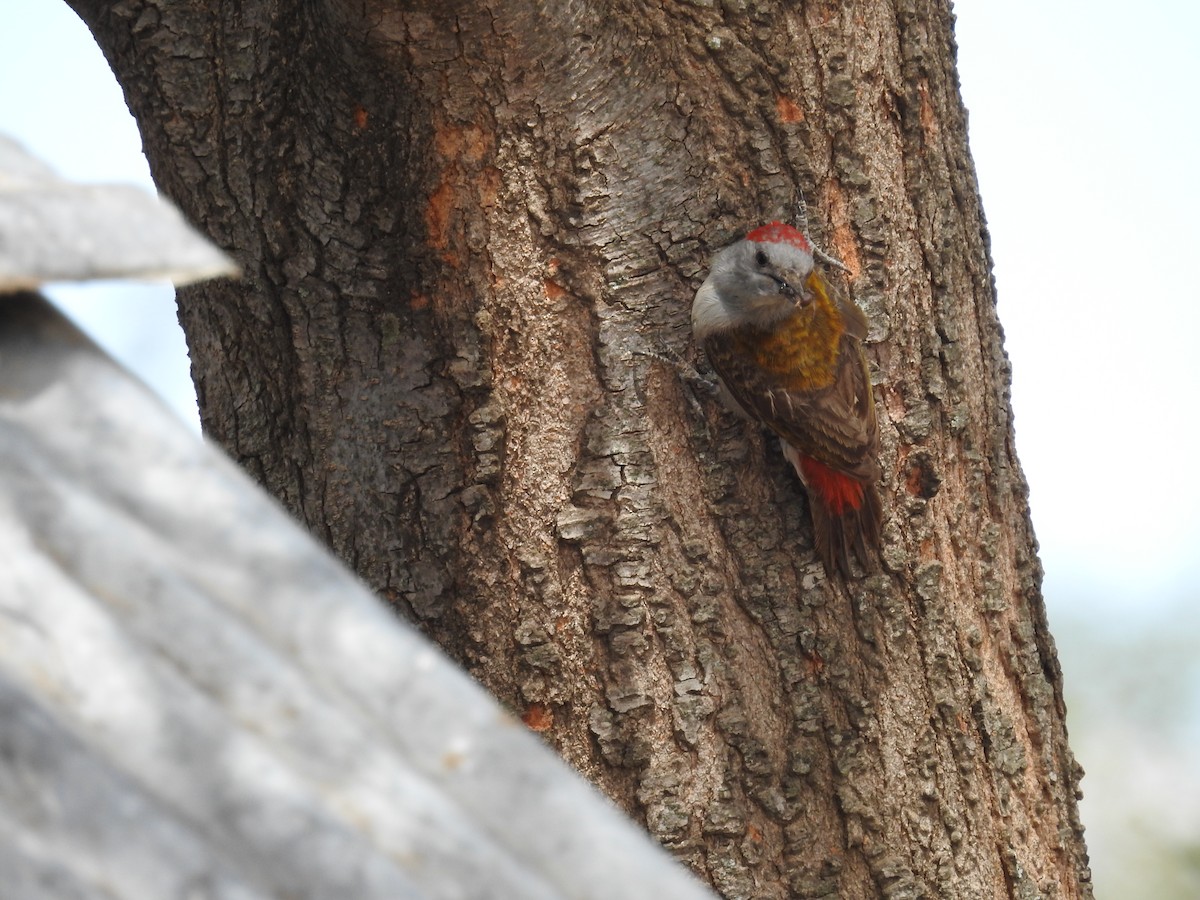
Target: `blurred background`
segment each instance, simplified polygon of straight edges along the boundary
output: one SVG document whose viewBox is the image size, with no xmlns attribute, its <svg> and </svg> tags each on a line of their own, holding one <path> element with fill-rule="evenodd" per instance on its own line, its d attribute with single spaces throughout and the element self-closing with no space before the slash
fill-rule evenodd
<svg viewBox="0 0 1200 900">
<path fill-rule="evenodd" d="M 1000 311 L 1014 372 L 1013 397 L 1019 455 L 1030 483 L 1033 515 L 1046 573 L 1044 591 L 1065 677 L 1072 748 L 1086 771 L 1082 811 L 1100 900 L 1193 900 L 1200 897 L 1200 486 L 1193 462 L 1200 424 L 1194 408 L 1200 381 L 1200 276 L 1185 263 L 1200 245 L 1200 5 L 1162 0 L 1137 5 L 1065 0 L 961 0 L 955 4 L 962 90 L 970 115 L 970 137 L 992 239 Z M 7 0 L 0 21 L 0 128 L 68 178 L 80 181 L 138 183 L 154 189 L 122 93 L 90 35 L 64 3 L 54 0 Z M 186 351 L 169 286 L 112 283 L 54 287 L 48 292 L 84 329 L 161 394 L 181 417 L 199 429 Z"/>
</svg>

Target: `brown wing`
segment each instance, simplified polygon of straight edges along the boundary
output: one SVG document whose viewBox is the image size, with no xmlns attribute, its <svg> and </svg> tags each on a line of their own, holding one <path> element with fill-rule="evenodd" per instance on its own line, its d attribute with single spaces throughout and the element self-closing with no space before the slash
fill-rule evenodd
<svg viewBox="0 0 1200 900">
<path fill-rule="evenodd" d="M 835 379 L 828 387 L 808 392 L 788 390 L 777 375 L 754 364 L 753 336 L 735 330 L 711 336 L 703 343 L 706 353 L 727 389 L 750 416 L 764 423 L 801 453 L 866 482 L 876 482 L 880 476 L 875 456 L 878 444 L 878 433 L 873 400 L 866 364 L 858 339 L 845 332 L 840 339 Z"/>
</svg>

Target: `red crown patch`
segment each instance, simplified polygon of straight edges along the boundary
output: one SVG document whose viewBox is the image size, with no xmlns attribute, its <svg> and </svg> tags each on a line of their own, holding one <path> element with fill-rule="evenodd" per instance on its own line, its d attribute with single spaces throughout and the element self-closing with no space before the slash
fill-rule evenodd
<svg viewBox="0 0 1200 900">
<path fill-rule="evenodd" d="M 807 253 L 812 253 L 812 245 L 803 233 L 791 225 L 776 221 L 754 229 L 746 235 L 746 239 L 752 241 L 760 243 L 785 243 L 796 247 Z"/>
</svg>

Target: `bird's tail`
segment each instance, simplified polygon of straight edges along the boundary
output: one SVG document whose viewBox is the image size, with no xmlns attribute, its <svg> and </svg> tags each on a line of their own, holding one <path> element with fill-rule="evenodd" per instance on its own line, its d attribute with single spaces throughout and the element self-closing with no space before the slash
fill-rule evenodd
<svg viewBox="0 0 1200 900">
<path fill-rule="evenodd" d="M 784 454 L 794 467 L 807 490 L 814 529 L 814 543 L 829 575 L 839 570 L 844 577 L 851 577 L 850 558 L 854 555 L 865 572 L 870 573 L 880 572 L 880 554 L 882 515 L 881 501 L 873 481 L 860 479 L 829 467 L 810 457 L 802 455 L 792 446 L 783 441 Z"/>
</svg>

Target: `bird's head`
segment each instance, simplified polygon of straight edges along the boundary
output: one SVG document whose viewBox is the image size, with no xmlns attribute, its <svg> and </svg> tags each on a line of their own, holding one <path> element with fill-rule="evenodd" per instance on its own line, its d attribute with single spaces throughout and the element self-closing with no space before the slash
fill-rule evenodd
<svg viewBox="0 0 1200 900">
<path fill-rule="evenodd" d="M 805 284 L 814 267 L 812 247 L 803 234 L 791 226 L 776 222 L 751 231 L 745 238 L 725 248 L 714 257 L 708 277 L 697 293 L 692 310 L 693 330 L 698 340 L 725 329 L 747 325 L 768 328 L 812 301 L 812 293 Z"/>
</svg>

